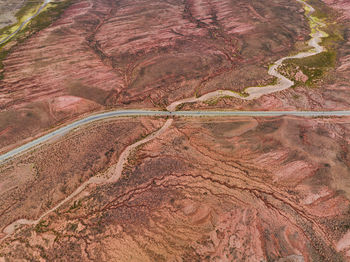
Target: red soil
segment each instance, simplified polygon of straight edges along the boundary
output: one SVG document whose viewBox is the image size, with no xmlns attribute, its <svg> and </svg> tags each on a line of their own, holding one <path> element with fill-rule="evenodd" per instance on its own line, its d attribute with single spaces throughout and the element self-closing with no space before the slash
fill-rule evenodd
<svg viewBox="0 0 350 262">
<path fill-rule="evenodd" d="M 285 117 L 282 118 L 196 119 L 179 119 L 161 136 L 141 147 L 131 154 L 119 182 L 102 185 L 92 185 L 80 196 L 47 217 L 40 227 L 24 226 L 1 245 L 1 253 L 12 260 L 24 256 L 34 259 L 45 258 L 49 260 L 87 261 L 91 260 L 108 261 L 330 261 L 345 261 L 350 257 L 349 226 L 349 179 L 348 175 L 350 145 L 345 139 L 350 134 L 349 119 L 312 119 Z M 106 168 L 114 165 L 107 163 Z"/>
<path fill-rule="evenodd" d="M 101 0 L 92 1 L 80 0 L 67 9 L 61 17 L 50 26 L 14 47 L 4 62 L 4 79 L 0 81 L 0 125 L 6 127 L 11 125 L 14 131 L 0 142 L 0 146 L 8 145 L 84 113 L 108 107 L 129 107 L 138 108 L 163 107 L 173 101 L 188 96 L 193 96 L 195 92 L 205 92 L 219 88 L 240 89 L 249 85 L 261 83 L 270 79 L 266 72 L 266 65 L 290 52 L 297 39 L 306 39 L 308 31 L 308 26 L 298 3 L 286 0 L 277 0 L 266 6 L 262 0 L 255 0 L 250 2 L 225 0 L 217 1 L 197 0 L 175 1 L 125 0 L 116 2 Z M 50 111 L 62 96 L 73 96 L 85 98 L 76 102 L 84 105 L 76 105 L 72 113 L 67 110 L 60 111 L 58 116 Z M 12 115 L 16 115 L 18 121 L 10 124 Z"/>
</svg>

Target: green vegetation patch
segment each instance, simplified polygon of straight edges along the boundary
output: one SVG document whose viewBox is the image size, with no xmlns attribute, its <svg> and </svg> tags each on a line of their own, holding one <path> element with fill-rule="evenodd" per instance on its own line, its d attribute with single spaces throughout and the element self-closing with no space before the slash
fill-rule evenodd
<svg viewBox="0 0 350 262">
<path fill-rule="evenodd" d="M 77 230 L 78 226 L 78 224 L 76 223 L 69 223 L 67 226 L 67 230 L 70 231 L 76 232 L 75 231 Z"/>
<path fill-rule="evenodd" d="M 273 77 L 266 82 L 266 83 L 259 85 L 257 86 L 259 87 L 263 87 L 271 85 L 276 85 L 278 83 L 278 79 L 277 77 Z M 243 91 L 243 92 L 240 93 L 240 95 L 244 97 L 248 95 L 248 94 Z M 246 89 L 249 88 L 248 86 Z"/>
<path fill-rule="evenodd" d="M 327 51 L 311 56 L 299 59 L 291 59 L 287 62 L 293 63 L 301 67 L 309 68 L 318 68 L 322 69 L 323 68 L 334 67 L 336 62 L 336 52 L 332 50 L 333 51 Z"/>
<path fill-rule="evenodd" d="M 81 200 L 77 200 L 79 201 L 74 201 L 72 205 L 70 206 L 69 211 L 77 209 L 81 207 L 82 205 Z"/>
<path fill-rule="evenodd" d="M 21 41 L 25 40 L 28 36 L 34 33 L 39 31 L 48 26 L 60 16 L 66 8 L 72 4 L 74 0 L 67 0 L 59 2 L 52 2 L 48 3 L 44 9 L 35 17 L 24 26 L 21 31 L 20 31 L 7 42 L 14 40 Z M 19 26 L 28 18 L 34 15 L 38 10 L 42 4 L 42 2 L 27 2 L 15 15 L 18 21 L 16 24 L 8 26 L 4 28 L 0 29 L 0 36 L 5 37 L 11 34 L 18 29 Z M 0 47 L 2 48 L 7 44 L 5 43 Z"/>
<path fill-rule="evenodd" d="M 320 45 L 324 46 L 327 50 L 336 50 L 339 46 L 340 44 L 344 42 L 345 28 L 344 26 L 339 24 L 333 23 L 328 23 L 326 28 L 322 29 L 327 33 L 328 36 L 324 38 L 322 38 L 322 41 Z"/>
<path fill-rule="evenodd" d="M 42 2 L 38 1 L 27 1 L 25 5 L 15 14 L 15 16 L 19 22 L 20 21 L 24 18 L 22 17 L 28 17 L 26 16 L 32 15 L 37 11 L 42 4 Z"/>
<path fill-rule="evenodd" d="M 10 39 L 6 42 L 0 45 L 0 70 L 4 69 L 3 61 L 11 51 L 14 46 L 7 48 L 6 47 L 7 44 L 12 41 L 16 41 L 18 43 L 22 42 L 35 33 L 47 27 L 60 17 L 64 10 L 72 4 L 75 0 L 65 0 L 60 2 L 52 2 L 47 5 L 40 13 L 29 22 L 16 34 Z M 5 27 L 0 30 L 0 34 L 1 38 L 6 37 L 14 32 L 20 25 L 26 19 L 34 14 L 42 4 L 42 2 L 27 2 L 16 14 L 18 21 L 16 24 Z M 3 72 L 0 72 L 0 80 L 3 79 Z"/>
<path fill-rule="evenodd" d="M 41 2 L 32 2 L 28 1 L 15 15 L 17 19 L 17 23 L 7 26 L 1 29 L 0 30 L 0 35 L 1 39 L 5 38 L 10 35 L 18 29 L 19 27 L 26 19 L 35 14 L 42 4 Z"/>
<path fill-rule="evenodd" d="M 318 19 L 335 20 L 337 16 L 337 12 L 333 9 L 326 5 L 326 4 L 319 0 L 307 0 L 306 2 L 310 5 L 315 9 L 315 12 L 311 15 L 317 17 Z"/>
<path fill-rule="evenodd" d="M 309 57 L 298 59 L 291 59 L 284 62 L 280 69 L 287 77 L 291 79 L 295 82 L 295 86 L 305 85 L 311 87 L 315 86 L 318 81 L 323 78 L 326 73 L 330 70 L 335 67 L 336 61 L 336 52 L 332 50 L 330 51 L 326 51 Z M 307 76 L 307 81 L 306 79 L 305 83 L 295 78 L 298 71 L 300 71 Z"/>
<path fill-rule="evenodd" d="M 204 101 L 205 104 L 209 106 L 214 106 L 218 104 L 220 97 L 214 97 L 216 98 L 212 98 L 208 100 Z"/>
<path fill-rule="evenodd" d="M 326 37 L 323 37 L 320 45 L 325 47 L 326 51 L 315 55 L 299 59 L 289 59 L 283 62 L 283 64 L 279 69 L 282 74 L 295 82 L 294 87 L 299 86 L 305 86 L 314 87 L 316 83 L 325 78 L 328 72 L 336 66 L 337 58 L 337 50 L 339 46 L 344 40 L 344 36 L 345 30 L 343 26 L 336 23 L 335 20 L 337 16 L 337 12 L 330 8 L 322 2 L 318 0 L 309 0 L 308 3 L 314 7 L 315 11 L 312 15 L 310 21 L 310 27 L 314 26 L 315 21 L 321 22 L 326 25 L 320 29 L 325 33 Z M 296 74 L 300 71 L 307 76 L 307 80 L 304 82 L 296 78 Z"/>
<path fill-rule="evenodd" d="M 40 233 L 47 232 L 48 230 L 48 226 L 51 224 L 45 220 L 42 220 L 36 225 L 34 230 L 38 233 Z"/>
<path fill-rule="evenodd" d="M 40 14 L 29 22 L 27 30 L 32 33 L 36 32 L 45 28 L 52 24 L 63 12 L 63 11 L 73 3 L 73 0 L 65 0 L 67 1 L 57 2 L 53 2 L 49 3 L 46 7 Z"/>
<path fill-rule="evenodd" d="M 2 50 L 4 51 L 0 51 L 0 65 L 0 69 L 3 69 L 4 66 L 3 63 L 1 63 L 1 61 L 3 61 L 7 56 L 9 52 L 8 50 Z"/>
</svg>

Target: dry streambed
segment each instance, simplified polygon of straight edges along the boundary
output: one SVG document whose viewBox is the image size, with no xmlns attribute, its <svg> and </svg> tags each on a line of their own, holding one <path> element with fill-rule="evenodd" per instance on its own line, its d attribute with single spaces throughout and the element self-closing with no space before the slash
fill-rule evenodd
<svg viewBox="0 0 350 262">
<path fill-rule="evenodd" d="M 327 34 L 320 29 L 325 25 L 319 21 L 313 19 L 312 15 L 315 11 L 315 9 L 304 1 L 300 0 L 297 1 L 303 4 L 305 9 L 306 15 L 310 21 L 312 33 L 310 34 L 311 38 L 308 42 L 308 44 L 312 49 L 306 52 L 302 52 L 295 55 L 282 58 L 278 60 L 269 68 L 268 73 L 270 75 L 277 78 L 277 84 L 269 85 L 261 87 L 249 87 L 244 90 L 244 93 L 240 93 L 227 90 L 217 90 L 213 92 L 208 93 L 199 97 L 193 97 L 180 100 L 174 102 L 167 107 L 167 110 L 174 111 L 179 106 L 186 103 L 190 103 L 201 102 L 226 96 L 238 98 L 244 100 L 251 100 L 256 99 L 262 96 L 284 90 L 293 86 L 295 83 L 278 72 L 279 68 L 285 60 L 290 59 L 296 59 L 305 58 L 311 56 L 316 55 L 324 51 L 324 47 L 321 46 L 320 43 L 323 37 L 327 37 Z"/>
<path fill-rule="evenodd" d="M 203 101 L 224 96 L 230 96 L 248 100 L 255 99 L 263 95 L 268 94 L 286 89 L 292 86 L 294 82 L 288 79 L 279 73 L 278 70 L 284 60 L 294 58 L 302 58 L 314 55 L 321 52 L 325 49 L 319 45 L 322 37 L 325 37 L 325 33 L 321 31 L 322 23 L 314 23 L 313 33 L 311 35 L 311 39 L 308 43 L 308 45 L 313 48 L 307 52 L 303 52 L 293 56 L 284 57 L 275 62 L 269 69 L 268 73 L 278 79 L 277 84 L 260 87 L 250 87 L 245 89 L 245 95 L 225 90 L 218 90 L 199 97 L 189 98 L 177 101 L 171 104 L 166 108 L 170 111 L 174 111 L 180 105 L 184 103 Z M 164 132 L 171 124 L 173 120 L 168 120 L 161 129 L 142 140 L 135 143 L 126 148 L 120 156 L 117 164 L 111 167 L 110 172 L 106 172 L 103 176 L 97 177 L 93 177 L 80 186 L 69 196 L 54 207 L 43 214 L 37 219 L 35 220 L 20 219 L 7 226 L 3 231 L 5 235 L 4 239 L 14 233 L 16 229 L 22 225 L 37 225 L 43 218 L 63 205 L 63 204 L 77 196 L 85 189 L 87 185 L 94 183 L 107 183 L 114 182 L 119 179 L 121 173 L 130 153 L 139 146 L 151 140 L 156 138 Z M 303 1 L 297 1 L 303 3 L 309 19 L 312 19 L 311 14 L 315 11 L 312 7 Z M 45 1 L 43 5 L 45 5 L 50 1 Z"/>
</svg>

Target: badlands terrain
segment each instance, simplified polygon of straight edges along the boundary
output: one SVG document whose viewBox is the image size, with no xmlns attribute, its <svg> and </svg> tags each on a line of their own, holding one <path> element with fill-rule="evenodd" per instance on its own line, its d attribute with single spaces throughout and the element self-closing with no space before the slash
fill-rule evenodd
<svg viewBox="0 0 350 262">
<path fill-rule="evenodd" d="M 274 79 L 266 73 L 269 65 L 279 58 L 295 51 L 297 42 L 301 47 L 308 37 L 309 25 L 301 5 L 295 1 L 286 0 L 270 1 L 268 5 L 263 1 L 157 1 L 117 1 L 96 0 L 92 1 L 71 1 L 69 6 L 53 23 L 12 48 L 3 60 L 0 101 L 0 126 L 9 127 L 2 135 L 0 144 L 3 148 L 78 116 L 94 111 L 111 108 L 162 108 L 179 99 L 222 88 L 240 90 L 248 86 L 261 85 Z M 35 30 L 40 19 L 28 30 Z"/>
<path fill-rule="evenodd" d="M 0 261 L 267 261 L 290 262 L 319 261 L 350 261 L 350 30 L 350 3 L 346 0 L 65 0 L 39 1 L 0 1 L 0 153 L 12 156 L 0 159 Z M 304 116 L 242 116 L 208 115 L 212 111 L 307 111 Z M 145 113 L 141 116 L 133 114 L 82 122 L 95 114 L 103 112 L 130 112 L 135 109 Z M 326 111 L 328 116 L 312 117 L 312 111 Z M 175 110 L 190 111 L 186 117 L 172 114 Z M 331 113 L 335 110 L 343 110 L 342 118 Z M 64 132 L 65 126 L 75 124 L 74 128 Z M 51 137 L 44 142 L 40 140 L 44 135 Z"/>
</svg>

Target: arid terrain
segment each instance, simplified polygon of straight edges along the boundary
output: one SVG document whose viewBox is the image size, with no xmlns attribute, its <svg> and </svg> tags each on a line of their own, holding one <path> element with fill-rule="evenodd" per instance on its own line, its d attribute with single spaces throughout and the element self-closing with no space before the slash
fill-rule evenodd
<svg viewBox="0 0 350 262">
<path fill-rule="evenodd" d="M 309 119 L 290 117 L 277 118 L 175 119 L 171 127 L 156 139 L 140 147 L 130 155 L 118 182 L 99 185 L 89 185 L 83 193 L 43 219 L 36 226 L 26 226 L 5 240 L 0 253 L 11 261 L 22 258 L 31 261 L 47 260 L 52 261 L 247 261 L 344 261 L 346 253 L 349 249 L 349 190 L 350 178 L 346 176 L 349 166 L 349 118 L 333 119 Z M 112 166 L 122 147 L 106 137 L 114 129 L 114 140 L 123 136 L 132 122 L 123 120 L 85 129 L 94 139 L 86 145 L 82 131 L 72 137 L 57 142 L 31 157 L 27 157 L 3 171 L 2 188 L 8 188 L 19 168 L 27 178 L 26 184 L 2 193 L 2 202 L 7 204 L 13 195 L 19 197 L 1 214 L 2 226 L 18 217 L 34 218 L 57 203 L 57 199 L 72 191 L 80 178 L 83 182 L 89 174 L 98 173 L 103 166 Z M 61 167 L 62 163 L 73 163 L 63 158 L 66 154 L 59 152 L 68 145 L 77 149 L 68 155 L 74 155 L 81 150 L 83 158 L 74 160 L 76 173 L 72 174 L 68 166 Z M 38 198 L 34 207 L 20 199 L 34 190 Z M 158 126 L 161 120 L 143 121 L 143 125 Z M 109 143 L 103 142 L 95 134 L 101 132 Z M 98 155 L 102 156 L 93 161 L 101 166 L 88 166 Z M 97 143 L 101 145 L 92 152 L 91 147 Z M 123 122 L 122 130 L 116 128 Z M 49 170 L 59 170 L 55 175 Z"/>
<path fill-rule="evenodd" d="M 34 143 L 0 164 L 0 261 L 221 261 L 276 262 L 350 261 L 350 3 L 346 0 L 164 0 L 94 0 L 0 1 L 0 10 L 6 10 L 0 20 L 0 40 L 13 33 L 22 21 L 37 11 L 43 3 L 48 4 L 42 10 L 0 47 L 0 155 Z M 210 116 L 210 110 L 225 111 L 307 111 L 304 116 Z M 83 123 L 63 132 L 65 126 L 79 122 L 98 113 L 121 111 L 123 116 Z M 271 92 L 250 99 L 249 87 L 283 86 L 283 78 L 289 85 L 281 91 Z M 270 70 L 280 58 L 298 56 L 284 61 L 276 68 L 277 79 Z M 310 111 L 326 111 L 327 116 L 313 117 Z M 174 116 L 174 110 L 190 111 L 188 116 Z M 136 109 L 147 114 L 142 116 L 126 115 Z M 56 133 L 46 142 L 33 139 Z M 229 93 L 202 99 L 212 93 L 225 91 Z M 332 115 L 333 110 L 343 110 L 344 117 Z"/>
<path fill-rule="evenodd" d="M 296 43 L 302 44 L 308 37 L 309 27 L 304 17 L 303 10 L 297 2 L 286 0 L 278 0 L 266 5 L 263 0 L 245 1 L 163 1 L 117 1 L 95 0 L 93 1 L 71 1 L 70 5 L 53 24 L 13 47 L 9 53 L 3 60 L 0 100 L 0 124 L 3 128 L 0 139 L 0 146 L 5 147 L 53 126 L 88 112 L 109 108 L 162 108 L 174 101 L 201 92 L 213 91 L 219 87 L 238 90 L 250 85 L 261 84 L 272 80 L 266 73 L 268 65 L 277 59 L 293 51 Z"/>
</svg>

